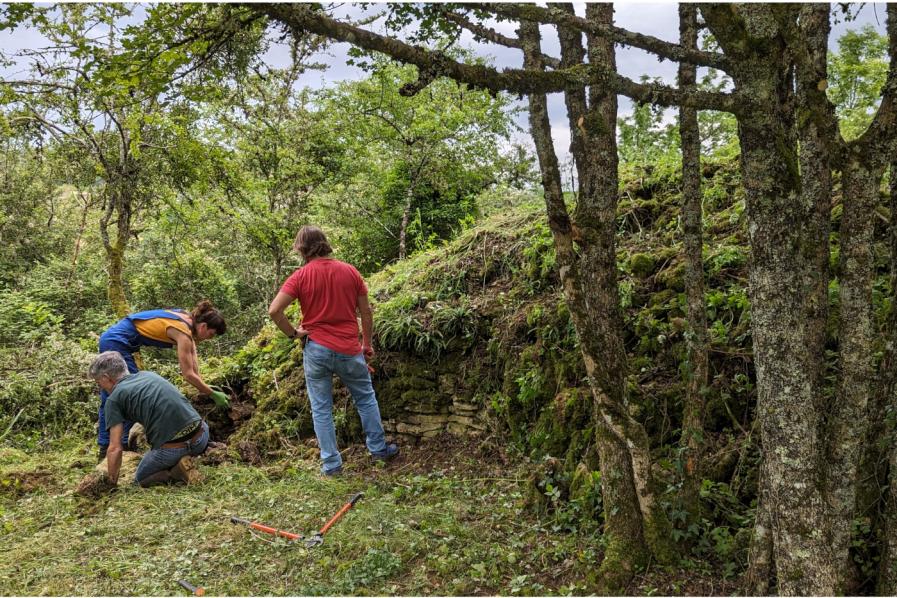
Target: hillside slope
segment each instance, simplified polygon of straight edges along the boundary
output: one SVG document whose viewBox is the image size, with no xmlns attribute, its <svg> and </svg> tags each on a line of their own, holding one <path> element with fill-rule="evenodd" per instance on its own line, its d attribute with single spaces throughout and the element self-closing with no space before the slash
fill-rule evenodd
<svg viewBox="0 0 897 598">
<path fill-rule="evenodd" d="M 573 327 L 561 295 L 552 244 L 541 203 L 536 199 L 495 215 L 446 245 L 386 268 L 368 280 L 375 310 L 375 386 L 387 431 L 408 441 L 445 432 L 476 435 L 515 446 L 537 461 L 550 456 L 560 461 L 551 465 L 569 481 L 574 470 L 589 476 L 598 469 L 591 424 L 591 401 Z M 632 411 L 644 422 L 669 471 L 675 470 L 675 446 L 681 414 L 682 380 L 677 366 L 684 358 L 684 303 L 678 220 L 679 193 L 676 172 L 636 176 L 623 190 L 618 219 L 620 286 L 626 321 L 626 343 L 630 358 L 628 394 Z M 729 482 L 738 463 L 748 452 L 754 377 L 750 353 L 750 313 L 745 291 L 746 245 L 743 218 L 743 197 L 735 168 L 709 164 L 704 170 L 707 298 L 711 328 L 711 384 L 707 412 L 708 443 L 716 454 L 711 479 Z M 220 377 L 246 401 L 235 439 L 254 443 L 262 454 L 294 445 L 313 435 L 301 364 L 301 348 L 269 326 L 222 367 Z M 359 423 L 342 389 L 335 408 L 338 430 L 343 442 L 360 439 Z M 231 431 L 224 421 L 221 433 Z"/>
</svg>

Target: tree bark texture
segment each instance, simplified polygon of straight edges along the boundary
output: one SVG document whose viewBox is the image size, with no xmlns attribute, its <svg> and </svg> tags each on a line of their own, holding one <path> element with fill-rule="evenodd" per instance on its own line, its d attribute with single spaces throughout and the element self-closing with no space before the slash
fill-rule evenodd
<svg viewBox="0 0 897 598">
<path fill-rule="evenodd" d="M 763 104 L 756 112 L 739 118 L 739 136 L 752 262 L 749 277 L 754 356 L 757 373 L 757 409 L 760 423 L 765 475 L 761 478 L 759 513 L 769 510 L 768 522 L 764 515 L 756 521 L 754 543 L 772 542 L 773 563 L 761 560 L 750 563 L 749 580 L 771 577 L 774 566 L 778 592 L 783 595 L 834 594 L 836 585 L 832 554 L 825 532 L 826 508 L 820 476 L 821 444 L 815 382 L 822 358 L 808 343 L 807 302 L 813 298 L 814 285 L 808 283 L 816 249 L 806 231 L 796 139 L 792 129 L 793 83 L 777 21 L 779 7 L 757 5 L 701 5 L 706 21 L 727 54 L 738 57 L 740 67 L 733 77 L 737 86 Z M 751 555 L 768 554 L 766 546 L 755 546 Z M 771 529 L 762 528 L 763 523 L 771 523 Z"/>
<path fill-rule="evenodd" d="M 873 409 L 871 413 L 873 423 L 867 449 L 869 467 L 864 471 L 867 475 L 872 474 L 876 483 L 870 488 L 876 498 L 880 487 L 887 485 L 882 507 L 882 553 L 877 588 L 878 595 L 897 595 L 897 446 L 895 442 L 895 430 L 885 422 L 885 415 L 889 409 L 893 412 L 897 407 L 897 335 L 897 155 L 890 161 L 889 200 L 890 212 L 889 231 L 891 266 L 890 276 L 891 296 L 891 307 L 885 330 L 885 349 L 880 368 Z"/>
<path fill-rule="evenodd" d="M 839 272 L 840 292 L 839 327 L 840 385 L 835 402 L 830 412 L 828 466 L 826 478 L 831 508 L 829 515 L 832 548 L 839 572 L 847 572 L 850 566 L 848 554 L 856 503 L 857 473 L 866 426 L 866 413 L 868 398 L 872 389 L 873 370 L 872 295 L 873 259 L 872 253 L 874 208 L 878 200 L 881 172 L 871 172 L 858 160 L 851 160 L 842 168 L 843 210 L 840 237 L 841 242 Z M 845 573 L 840 573 L 839 592 L 847 591 Z"/>
<path fill-rule="evenodd" d="M 807 340 L 811 354 L 824 355 L 828 317 L 829 255 L 829 242 L 831 222 L 833 150 L 839 134 L 834 107 L 828 100 L 821 85 L 827 78 L 828 41 L 830 31 L 829 4 L 808 4 L 801 7 L 799 22 L 801 36 L 806 42 L 806 59 L 796 65 L 797 131 L 800 146 L 801 206 L 805 213 L 803 221 L 805 237 L 810 241 L 801 247 L 809 264 L 804 273 L 806 287 L 809 291 L 806 306 Z M 814 395 L 818 398 L 819 413 L 826 413 L 829 406 L 824 403 L 825 370 L 823 360 L 818 360 L 818 369 L 813 373 Z"/>
<path fill-rule="evenodd" d="M 584 90 L 576 88 L 564 94 L 573 133 L 572 145 L 581 183 L 577 215 L 583 222 L 572 223 L 563 198 L 560 173 L 551 137 L 546 98 L 543 94 L 530 94 L 530 121 L 541 169 L 550 229 L 553 235 L 564 293 L 580 340 L 583 357 L 595 400 L 595 416 L 605 510 L 605 533 L 609 543 L 598 577 L 601 591 L 619 593 L 635 572 L 636 567 L 645 564 L 658 544 L 655 537 L 659 519 L 650 488 L 650 462 L 647 449 L 647 437 L 640 425 L 629 417 L 622 390 L 625 379 L 625 353 L 620 334 L 622 322 L 617 291 L 614 228 L 617 189 L 614 126 L 616 115 L 615 97 L 598 97 L 588 108 Z M 538 26 L 524 21 L 521 30 L 527 68 L 541 68 Z M 561 32 L 562 61 L 582 60 L 584 52 L 578 33 Z M 592 218 L 591 212 L 600 204 L 603 216 Z M 612 11 L 606 6 L 604 18 L 610 19 Z M 600 173 L 595 171 L 596 163 L 602 167 Z M 586 153 L 586 147 L 592 147 L 591 155 Z M 582 213 L 584 203 L 590 207 Z"/>
<path fill-rule="evenodd" d="M 696 108 L 680 107 L 679 112 L 682 161 L 682 207 L 683 247 L 685 267 L 684 280 L 687 308 L 688 331 L 685 336 L 687 349 L 685 378 L 686 384 L 680 445 L 683 449 L 684 472 L 683 499 L 692 517 L 697 517 L 700 505 L 699 494 L 702 467 L 700 463 L 703 440 L 703 415 L 708 374 L 707 329 L 704 290 L 701 177 L 700 162 L 700 141 Z M 697 49 L 697 10 L 694 5 L 679 4 L 680 42 L 684 48 Z M 679 87 L 685 89 L 696 84 L 696 67 L 680 62 L 679 71 Z"/>
<path fill-rule="evenodd" d="M 761 462 L 759 474 L 759 486 L 753 534 L 749 549 L 748 560 L 749 565 L 745 578 L 743 591 L 746 595 L 759 596 L 770 595 L 775 576 L 773 546 L 773 529 L 774 503 L 770 494 L 771 485 L 767 479 L 768 474 L 765 462 Z"/>
<path fill-rule="evenodd" d="M 100 222 L 100 231 L 107 257 L 107 295 L 114 313 L 120 318 L 125 317 L 130 311 L 124 288 L 123 274 L 124 266 L 124 258 L 130 235 L 131 203 L 123 182 L 119 181 L 111 184 L 106 210 Z M 116 215 L 116 229 L 114 242 L 110 237 L 109 225 L 113 215 Z"/>
<path fill-rule="evenodd" d="M 403 259 L 407 256 L 406 245 L 407 231 L 414 194 L 413 183 L 412 179 L 406 191 L 405 204 L 404 202 L 399 239 L 399 259 Z"/>
</svg>

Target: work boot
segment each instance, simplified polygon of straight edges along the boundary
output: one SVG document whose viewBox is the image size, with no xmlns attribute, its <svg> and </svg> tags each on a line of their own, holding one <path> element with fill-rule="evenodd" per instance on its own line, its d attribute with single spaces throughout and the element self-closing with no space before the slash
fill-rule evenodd
<svg viewBox="0 0 897 598">
<path fill-rule="evenodd" d="M 399 449 L 398 445 L 392 443 L 387 445 L 383 451 L 375 452 L 371 453 L 373 459 L 381 461 L 387 462 L 393 459 L 399 453 Z"/>
<path fill-rule="evenodd" d="M 174 480 L 180 481 L 188 485 L 193 485 L 202 482 L 204 478 L 200 471 L 196 467 L 191 456 L 184 456 L 178 461 L 179 462 L 168 471 Z"/>
<path fill-rule="evenodd" d="M 333 478 L 342 476 L 342 467 L 341 465 L 329 470 L 322 471 L 322 475 L 327 478 Z"/>
</svg>

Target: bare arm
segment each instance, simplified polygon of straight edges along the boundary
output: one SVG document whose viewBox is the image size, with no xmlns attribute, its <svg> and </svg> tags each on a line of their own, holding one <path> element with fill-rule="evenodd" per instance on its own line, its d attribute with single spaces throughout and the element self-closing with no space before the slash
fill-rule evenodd
<svg viewBox="0 0 897 598">
<path fill-rule="evenodd" d="M 369 358 L 373 356 L 374 352 L 372 345 L 373 317 L 369 300 L 367 295 L 359 295 L 357 301 L 357 308 L 361 318 L 362 330 L 362 349 L 365 356 Z"/>
<path fill-rule="evenodd" d="M 119 423 L 110 428 L 110 444 L 107 450 L 106 456 L 107 460 L 107 469 L 109 478 L 112 484 L 117 484 L 119 476 L 122 459 L 122 448 L 121 443 L 123 432 L 123 424 Z"/>
<path fill-rule="evenodd" d="M 168 328 L 168 336 L 176 343 L 177 349 L 178 360 L 181 372 L 185 380 L 192 385 L 202 394 L 207 395 L 211 394 L 212 390 L 203 380 L 199 374 L 198 369 L 198 359 L 196 353 L 196 347 L 192 338 L 188 335 L 174 328 Z"/>
<path fill-rule="evenodd" d="M 296 299 L 286 293 L 282 292 L 278 293 L 269 306 L 268 313 L 271 318 L 280 330 L 286 335 L 292 339 L 300 332 L 292 325 L 287 317 L 284 313 L 285 309 Z"/>
</svg>

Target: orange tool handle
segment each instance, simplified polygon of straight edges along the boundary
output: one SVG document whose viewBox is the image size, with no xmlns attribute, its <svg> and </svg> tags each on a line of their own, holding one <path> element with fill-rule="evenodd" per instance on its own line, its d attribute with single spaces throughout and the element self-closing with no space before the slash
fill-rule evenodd
<svg viewBox="0 0 897 598">
<path fill-rule="evenodd" d="M 355 495 L 324 525 L 318 533 L 323 536 L 346 512 L 353 507 L 355 503 L 363 497 L 363 492 Z"/>
<path fill-rule="evenodd" d="M 178 583 L 192 594 L 201 597 L 205 595 L 205 589 L 200 586 L 194 586 L 185 580 L 178 580 Z"/>
<path fill-rule="evenodd" d="M 244 524 L 253 529 L 264 532 L 269 534 L 286 538 L 290 540 L 296 540 L 303 539 L 303 535 L 282 530 L 259 523 L 235 517 L 231 517 L 232 523 L 239 524 L 237 523 Z"/>
</svg>

